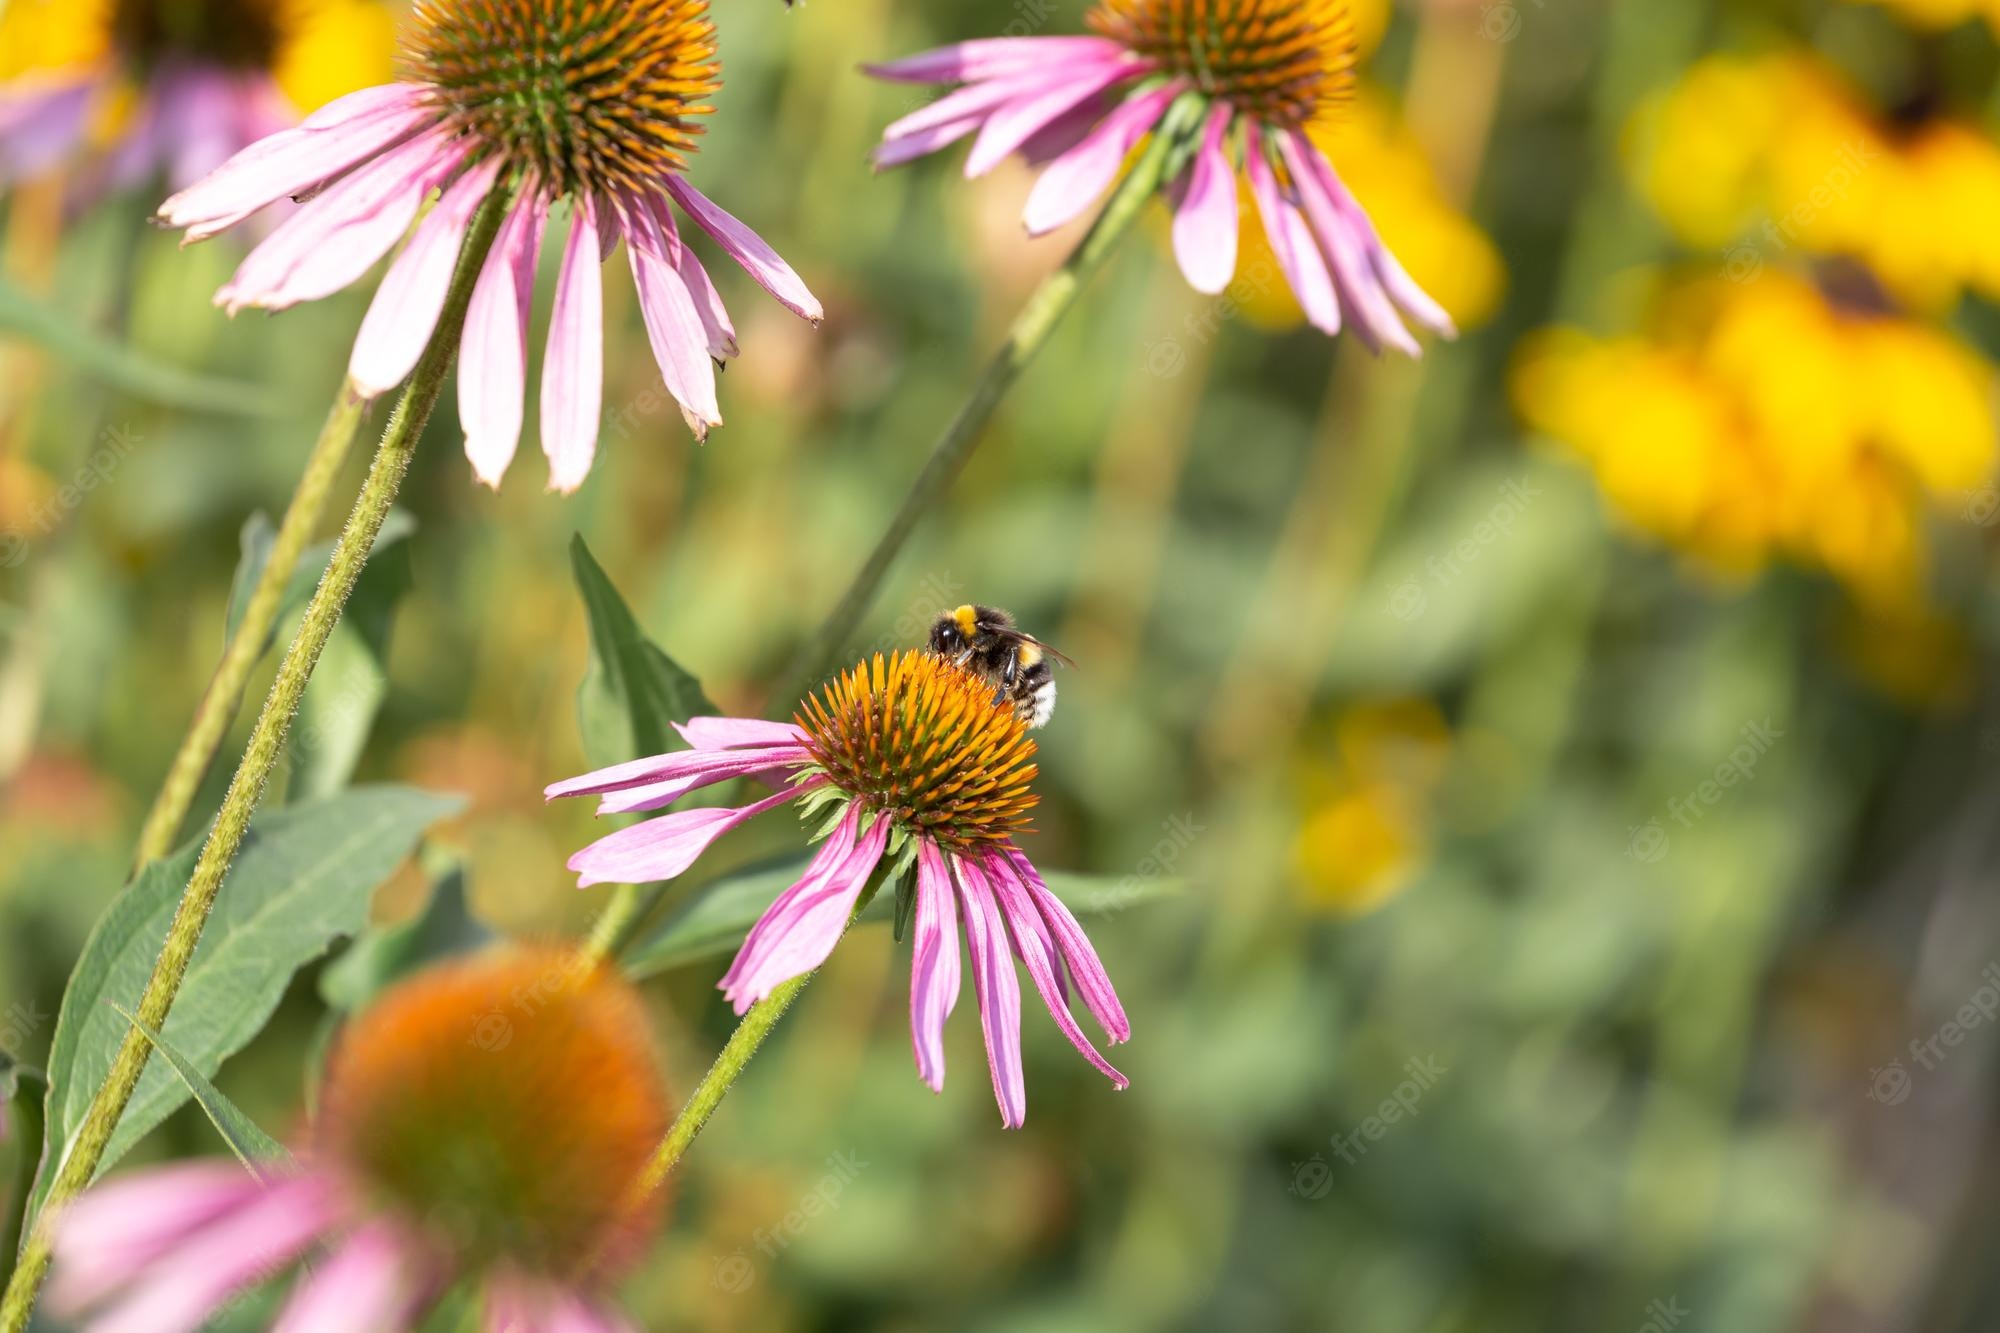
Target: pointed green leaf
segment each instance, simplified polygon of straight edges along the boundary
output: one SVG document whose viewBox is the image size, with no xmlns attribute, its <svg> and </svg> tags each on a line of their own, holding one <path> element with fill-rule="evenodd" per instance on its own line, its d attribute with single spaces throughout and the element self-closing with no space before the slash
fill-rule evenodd
<svg viewBox="0 0 2000 1333">
<path fill-rule="evenodd" d="M 288 1166 L 295 1165 L 292 1155 L 213 1085 L 186 1056 L 177 1050 L 152 1028 L 122 1007 L 113 1004 L 114 1010 L 141 1032 L 173 1069 L 229 1147 L 251 1174 L 261 1180 L 271 1178 L 263 1168 L 273 1164 Z"/>
<path fill-rule="evenodd" d="M 272 812 L 255 822 L 219 893 L 163 1033 L 205 1078 L 261 1030 L 297 969 L 324 953 L 333 940 L 362 930 L 374 890 L 405 859 L 425 828 L 460 808 L 461 800 L 400 787 L 374 787 Z M 136 1008 L 199 850 L 199 838 L 174 855 L 150 864 L 108 907 L 91 932 L 63 998 L 49 1056 L 50 1092 L 45 1165 L 61 1161 L 128 1028 L 110 1004 Z M 98 1166 L 105 1170 L 189 1096 L 170 1068 L 159 1062 L 149 1064 Z M 47 1166 L 37 1184 L 37 1203 L 44 1197 L 54 1170 Z"/>
<path fill-rule="evenodd" d="M 670 724 L 717 712 L 694 677 L 646 638 L 633 614 L 578 535 L 571 547 L 575 577 L 587 611 L 591 646 L 590 661 L 578 698 L 579 721 L 586 752 L 593 764 L 603 766 L 686 747 Z"/>
</svg>

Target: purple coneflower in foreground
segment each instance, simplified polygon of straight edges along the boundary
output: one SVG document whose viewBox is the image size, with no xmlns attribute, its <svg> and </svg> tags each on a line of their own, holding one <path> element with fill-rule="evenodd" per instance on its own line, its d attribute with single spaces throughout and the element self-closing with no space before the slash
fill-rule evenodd
<svg viewBox="0 0 2000 1333">
<path fill-rule="evenodd" d="M 1239 166 L 1287 280 L 1314 326 L 1336 335 L 1347 320 L 1367 343 L 1421 354 L 1401 315 L 1447 338 L 1456 333 L 1447 312 L 1412 280 L 1305 128 L 1351 96 L 1356 47 L 1347 0 L 1101 0 L 1088 19 L 1100 36 L 971 40 L 869 70 L 888 81 L 965 85 L 889 126 L 875 157 L 881 168 L 903 164 L 976 134 L 965 172 L 979 177 L 1017 151 L 1046 165 L 1029 199 L 1025 219 L 1030 234 L 1042 235 L 1077 219 L 1118 179 L 1130 153 L 1186 94 L 1199 96 L 1205 114 L 1187 146 L 1189 165 L 1173 185 L 1175 253 L 1190 284 L 1207 294 L 1223 293 L 1235 275 L 1239 235 Z"/>
<path fill-rule="evenodd" d="M 1020 1046 L 1020 990 L 1010 954 L 1020 958 L 1056 1024 L 1081 1053 L 1121 1089 L 1128 1084 L 1083 1034 L 1068 1006 L 1068 977 L 1113 1043 L 1128 1040 L 1131 1028 L 1107 974 L 1079 924 L 1015 843 L 1037 799 L 1031 791 L 1036 747 L 1022 719 L 983 682 L 937 655 L 913 652 L 876 657 L 833 681 L 788 724 L 736 718 L 696 718 L 680 730 L 692 749 L 623 764 L 548 787 L 548 796 L 600 795 L 599 814 L 658 810 L 691 791 L 744 775 L 784 784 L 784 791 L 741 808 L 703 808 L 670 813 L 606 836 L 570 859 L 581 884 L 658 882 L 681 875 L 718 837 L 765 811 L 796 802 L 805 816 L 829 821 L 831 829 L 802 878 L 779 896 L 751 930 L 720 984 L 738 1014 L 829 958 L 877 866 L 914 864 L 916 879 L 911 992 L 912 1041 L 918 1073 L 933 1090 L 942 1090 L 945 1072 L 942 1030 L 960 991 L 959 925 L 963 923 L 995 1093 L 1005 1126 L 1022 1125 L 1027 1110 Z"/>
<path fill-rule="evenodd" d="M 664 381 L 698 438 L 721 421 L 714 368 L 738 352 L 734 330 L 716 289 L 676 224 L 676 206 L 781 303 L 817 324 L 823 310 L 797 275 L 761 237 L 698 192 L 681 174 L 721 79 L 705 0 L 418 0 L 410 58 L 418 79 L 360 90 L 321 109 L 298 127 L 251 146 L 203 181 L 165 201 L 159 217 L 194 240 L 216 235 L 281 198 L 311 196 L 253 252 L 215 298 L 232 312 L 248 306 L 276 310 L 328 295 L 355 282 L 403 236 L 434 189 L 443 193 L 381 282 L 354 346 L 349 377 L 364 396 L 386 393 L 413 370 L 438 320 L 465 232 L 491 191 L 509 191 L 510 207 L 471 297 L 460 358 L 459 407 L 468 456 L 480 480 L 496 486 L 516 451 L 522 422 L 529 306 L 544 226 L 558 202 L 570 209 L 541 381 L 540 428 L 554 488 L 573 491 L 590 471 L 599 432 L 603 362 L 600 263 L 624 240 L 647 329 Z"/>
<path fill-rule="evenodd" d="M 607 1283 L 637 1260 L 659 1220 L 660 1196 L 637 1197 L 632 1187 L 669 1124 L 670 1110 L 641 1003 L 628 984 L 567 949 L 512 949 L 434 968 L 394 988 L 340 1035 L 303 1167 L 261 1165 L 255 1177 L 233 1158 L 179 1163 L 117 1177 L 86 1192 L 59 1216 L 51 1303 L 83 1320 L 86 1333 L 181 1333 L 202 1326 L 237 1295 L 326 1250 L 297 1283 L 274 1327 L 281 1333 L 401 1333 L 416 1326 L 457 1285 L 478 1287 L 489 1333 L 629 1333 L 631 1326 L 602 1293 Z"/>
</svg>

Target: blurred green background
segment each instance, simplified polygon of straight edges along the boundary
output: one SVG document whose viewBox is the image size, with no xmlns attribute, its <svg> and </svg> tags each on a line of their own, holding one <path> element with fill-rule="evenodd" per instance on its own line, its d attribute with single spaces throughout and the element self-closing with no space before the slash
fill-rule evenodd
<svg viewBox="0 0 2000 1333">
<path fill-rule="evenodd" d="M 1219 302 L 1185 288 L 1157 217 L 1126 246 L 1012 397 L 972 465 L 908 547 L 851 650 L 913 644 L 939 608 L 993 602 L 1076 659 L 1043 744 L 1035 859 L 1046 868 L 1185 879 L 1185 893 L 1086 921 L 1134 1021 L 1117 1095 L 1027 1006 L 1028 1126 L 1000 1130 L 969 1005 L 948 1028 L 951 1083 L 933 1098 L 910 1068 L 906 953 L 879 931 L 849 939 L 696 1144 L 680 1176 L 672 1224 L 625 1294 L 647 1328 L 1336 1328 L 1346 1333 L 1998 1328 L 1996 1078 L 2000 737 L 1991 356 L 1996 348 L 1992 133 L 2000 49 L 1979 5 L 1759 0 L 1364 4 L 1368 83 L 1332 156 L 1467 334 L 1412 364 L 1296 330 L 1264 268 Z M 788 256 L 829 309 L 816 334 L 727 272 L 744 353 L 721 384 L 727 426 L 698 448 L 660 392 L 628 283 L 607 279 L 607 423 L 596 470 L 576 497 L 548 495 L 531 437 L 500 494 L 473 484 L 447 397 L 400 501 L 413 527 L 376 568 L 394 622 L 383 670 L 347 628 L 315 688 L 332 727 L 366 735 L 357 772 L 470 796 L 429 851 L 463 857 L 477 913 L 524 937 L 581 932 L 606 893 L 574 891 L 562 861 L 594 832 L 586 809 L 542 806 L 541 785 L 584 768 L 573 703 L 587 644 L 566 548 L 581 532 L 652 634 L 731 712 L 753 712 L 853 573 L 1011 316 L 1067 244 L 1020 235 L 1025 168 L 966 185 L 952 153 L 877 179 L 867 152 L 913 93 L 861 78 L 857 64 L 977 34 L 1076 31 L 1078 0 L 723 0 L 724 90 L 691 178 Z M 46 184 L 0 198 L 0 336 L 39 320 L 75 334 L 0 341 L 0 1044 L 38 1059 L 80 941 L 122 882 L 138 822 L 216 658 L 245 521 L 281 509 L 344 363 L 367 293 L 230 322 L 207 302 L 242 252 L 230 237 L 184 251 L 142 222 L 151 196 L 73 206 Z M 1971 375 L 1973 409 L 1942 422 L 1923 372 L 1857 384 L 1791 334 L 1710 357 L 1714 313 L 1796 289 L 1829 328 L 1892 326 Z M 1533 373 L 1552 325 L 1663 348 L 1705 387 L 1640 392 L 1593 362 L 1597 440 Z M 1814 108 L 1756 62 L 1783 57 L 1838 81 L 1857 125 L 1881 138 L 1845 231 L 1811 195 L 1858 129 L 1829 130 L 1826 166 L 1785 138 Z M 270 1128 L 294 1124 L 319 1003 L 310 973 L 219 1084 Z M 647 985 L 676 1087 L 689 1088 L 732 1026 L 708 962 Z M 136 361 L 255 386 L 259 411 L 171 403 L 108 365 L 120 343 Z M 1862 499 L 1838 504 L 1768 459 L 1805 451 L 1809 430 L 1853 448 Z M 185 1109 L 147 1143 L 152 1156 L 215 1151 L 207 1124 Z M 1975 142 L 1928 175 L 1920 136 L 1948 120 Z M 423 881 L 412 869 L 378 896 L 383 920 L 414 911 Z M 108 475 L 74 506 L 51 497 L 109 446 Z M 730 862 L 786 849 L 782 827 L 724 843 Z M 1747 406 L 1750 384 L 1792 383 L 1793 398 Z M 1721 283 L 1690 315 L 1661 293 Z M 1911 278 L 1866 242 L 1917 254 Z M 1863 396 L 1824 430 L 1815 408 Z"/>
</svg>

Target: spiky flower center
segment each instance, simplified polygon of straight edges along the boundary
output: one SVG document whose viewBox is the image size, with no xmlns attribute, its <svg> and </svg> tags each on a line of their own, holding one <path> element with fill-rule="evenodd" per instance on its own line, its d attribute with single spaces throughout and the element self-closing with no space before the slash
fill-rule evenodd
<svg viewBox="0 0 2000 1333">
<path fill-rule="evenodd" d="M 1089 17 L 1091 27 L 1261 122 L 1281 128 L 1299 128 L 1352 93 L 1357 37 L 1346 0 L 1101 0 Z"/>
<path fill-rule="evenodd" d="M 1037 798 L 1031 789 L 1036 748 L 1015 708 L 997 698 L 992 685 L 929 652 L 900 652 L 856 666 L 806 701 L 795 720 L 808 734 L 808 751 L 835 786 L 869 810 L 894 818 L 906 829 L 955 850 L 1006 840 L 1025 829 Z"/>
<path fill-rule="evenodd" d="M 708 100 L 721 86 L 713 28 L 706 0 L 417 0 L 412 55 L 418 70 L 462 129 L 557 192 L 657 191 L 660 176 L 683 169 L 702 126 L 692 118 L 712 111 Z"/>
<path fill-rule="evenodd" d="M 274 64 L 288 17 L 284 0 L 114 0 L 109 27 L 112 46 L 140 71 L 170 57 L 195 58 L 231 68 L 268 69 Z"/>
<path fill-rule="evenodd" d="M 468 1270 L 500 1266 L 571 1280 L 613 1269 L 638 1256 L 657 1209 L 632 1197 L 632 1185 L 668 1126 L 669 1111 L 640 1000 L 616 975 L 563 948 L 500 951 L 431 969 L 393 989 L 345 1030 L 330 1064 L 315 1138 L 321 1154 L 352 1176 L 363 1191 Z"/>
</svg>

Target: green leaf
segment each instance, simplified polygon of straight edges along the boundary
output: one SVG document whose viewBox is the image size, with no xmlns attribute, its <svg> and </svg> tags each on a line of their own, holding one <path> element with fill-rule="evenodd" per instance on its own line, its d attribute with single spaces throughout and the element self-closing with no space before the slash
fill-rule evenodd
<svg viewBox="0 0 2000 1333">
<path fill-rule="evenodd" d="M 164 405 L 218 414 L 274 418 L 292 415 L 293 409 L 279 398 L 254 385 L 215 378 L 156 361 L 94 330 L 80 325 L 34 299 L 0 275 L 0 332 L 12 333 L 39 345 L 94 379 L 145 400 Z"/>
<path fill-rule="evenodd" d="M 213 1085 L 188 1058 L 171 1045 L 159 1033 L 122 1007 L 113 1004 L 114 1009 L 146 1037 L 179 1077 L 231 1150 L 251 1173 L 260 1180 L 269 1179 L 271 1174 L 260 1168 L 270 1164 L 295 1165 L 292 1155 Z"/>
<path fill-rule="evenodd" d="M 463 864 L 453 864 L 435 881 L 425 909 L 412 920 L 386 927 L 370 927 L 357 936 L 351 946 L 320 973 L 319 995 L 331 1009 L 352 1013 L 365 1006 L 390 985 L 436 960 L 480 949 L 493 940 L 495 934 L 468 911 Z"/>
<path fill-rule="evenodd" d="M 638 623 L 579 535 L 573 538 L 571 550 L 576 581 L 588 614 L 591 650 L 590 662 L 578 696 L 579 722 L 585 749 L 592 763 L 603 766 L 686 747 L 670 724 L 717 712 L 696 679 L 645 637 Z"/>
<path fill-rule="evenodd" d="M 276 527 L 261 509 L 252 513 L 241 528 L 239 539 L 240 557 L 232 578 L 225 623 L 225 643 L 235 635 L 256 585 L 268 563 L 276 538 Z"/>
<path fill-rule="evenodd" d="M 372 892 L 404 860 L 425 828 L 460 808 L 461 800 L 399 787 L 375 787 L 273 812 L 255 822 L 220 891 L 163 1033 L 206 1078 L 262 1029 L 297 969 L 322 954 L 336 937 L 357 934 L 365 925 Z M 39 1204 L 128 1028 L 110 1005 L 136 1008 L 199 850 L 199 838 L 174 855 L 148 865 L 102 915 L 87 940 L 63 998 L 49 1057 L 50 1098 L 43 1171 L 35 1195 Z M 148 1065 L 97 1169 L 108 1168 L 189 1096 L 173 1070 L 157 1063 Z"/>
<path fill-rule="evenodd" d="M 748 930 L 779 895 L 803 876 L 810 859 L 791 856 L 764 862 L 715 880 L 692 896 L 624 956 L 623 967 L 634 980 L 643 979 L 692 963 L 727 955 L 739 947 Z M 1185 894 L 1186 882 L 1177 879 L 1130 876 L 1121 878 L 1057 873 L 1045 876 L 1050 889 L 1079 917 L 1104 915 Z M 895 895 L 878 893 L 859 919 L 861 925 L 894 921 Z M 903 874 L 904 867 L 892 865 L 891 875 Z"/>
</svg>

